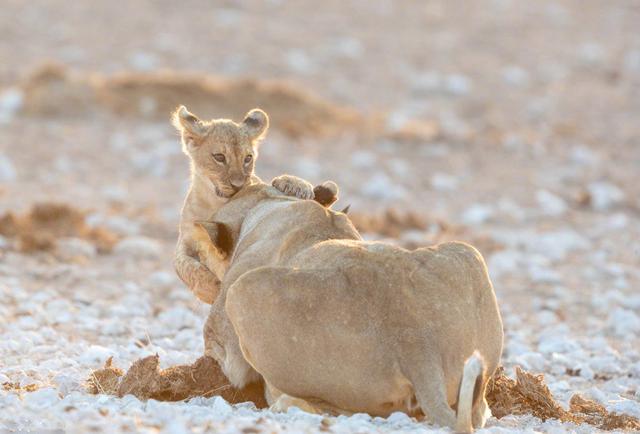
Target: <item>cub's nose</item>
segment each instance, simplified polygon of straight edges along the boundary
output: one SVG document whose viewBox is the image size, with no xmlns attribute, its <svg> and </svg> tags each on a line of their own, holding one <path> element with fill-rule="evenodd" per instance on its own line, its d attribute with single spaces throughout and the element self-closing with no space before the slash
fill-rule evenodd
<svg viewBox="0 0 640 434">
<path fill-rule="evenodd" d="M 232 179 L 231 178 L 230 183 L 232 187 L 235 192 L 239 191 L 244 185 L 245 184 L 245 180 L 244 178 L 242 179 Z"/>
</svg>

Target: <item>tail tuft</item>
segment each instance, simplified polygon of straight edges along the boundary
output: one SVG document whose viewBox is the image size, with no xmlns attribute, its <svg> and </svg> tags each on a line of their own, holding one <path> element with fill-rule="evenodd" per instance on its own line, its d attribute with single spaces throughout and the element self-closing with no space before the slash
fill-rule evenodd
<svg viewBox="0 0 640 434">
<path fill-rule="evenodd" d="M 467 360 L 464 365 L 462 379 L 460 384 L 457 411 L 457 418 L 455 430 L 460 433 L 469 433 L 473 431 L 472 418 L 472 409 L 478 397 L 480 386 L 485 380 L 485 363 L 483 358 L 478 351 L 475 351 Z"/>
</svg>

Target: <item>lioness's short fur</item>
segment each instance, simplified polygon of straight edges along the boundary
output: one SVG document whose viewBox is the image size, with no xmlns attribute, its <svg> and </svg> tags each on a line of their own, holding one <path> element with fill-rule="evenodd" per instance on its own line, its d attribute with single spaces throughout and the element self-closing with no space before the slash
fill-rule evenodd
<svg viewBox="0 0 640 434">
<path fill-rule="evenodd" d="M 385 417 L 394 411 L 414 412 L 413 400 L 431 421 L 465 432 L 484 425 L 488 410 L 484 397 L 486 384 L 498 365 L 503 343 L 502 323 L 493 289 L 483 259 L 477 250 L 467 244 L 455 242 L 410 251 L 384 243 L 363 241 L 346 216 L 323 208 L 315 202 L 286 198 L 270 187 L 253 186 L 244 190 L 218 212 L 207 230 L 213 240 L 223 235 L 233 240 L 233 255 L 222 283 L 220 296 L 214 303 L 204 331 L 206 353 L 216 358 L 232 383 L 238 387 L 262 377 L 266 383 L 267 399 L 274 408 L 282 410 L 290 405 L 336 413 L 364 412 Z"/>
<path fill-rule="evenodd" d="M 239 124 L 227 119 L 203 121 L 182 106 L 175 111 L 172 120 L 174 125 L 180 133 L 184 152 L 190 159 L 191 175 L 191 185 L 183 205 L 179 227 L 179 234 L 174 261 L 174 266 L 178 275 L 199 299 L 211 304 L 217 295 L 219 284 L 226 266 L 224 254 L 215 246 L 210 247 L 206 266 L 200 262 L 198 253 L 194 247 L 196 238 L 204 235 L 196 222 L 207 219 L 245 185 L 261 183 L 260 179 L 253 173 L 258 153 L 258 144 L 267 132 L 269 121 L 267 114 L 258 108 L 248 112 L 243 121 Z M 305 199 L 310 199 L 314 197 L 312 185 L 298 177 L 283 175 L 273 179 L 272 184 L 281 191 Z"/>
</svg>

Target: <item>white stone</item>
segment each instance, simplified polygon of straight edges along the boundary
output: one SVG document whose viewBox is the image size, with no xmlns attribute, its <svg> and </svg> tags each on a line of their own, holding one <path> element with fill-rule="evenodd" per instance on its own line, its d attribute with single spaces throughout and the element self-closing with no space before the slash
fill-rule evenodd
<svg viewBox="0 0 640 434">
<path fill-rule="evenodd" d="M 594 65 L 603 63 L 606 57 L 606 52 L 604 48 L 600 44 L 593 42 L 589 42 L 581 45 L 578 49 L 578 54 L 580 59 L 585 63 Z"/>
<path fill-rule="evenodd" d="M 229 7 L 215 7 L 215 13 L 214 18 L 217 25 L 224 27 L 231 27 L 236 25 L 242 17 L 241 10 Z"/>
<path fill-rule="evenodd" d="M 159 271 L 152 273 L 149 277 L 148 282 L 150 286 L 156 287 L 160 287 L 164 288 L 169 287 L 178 283 L 178 281 L 175 275 L 166 271 Z"/>
<path fill-rule="evenodd" d="M 431 176 L 430 185 L 436 190 L 441 191 L 453 191 L 457 189 L 459 182 L 457 177 L 445 173 L 437 172 Z"/>
<path fill-rule="evenodd" d="M 546 362 L 546 358 L 541 354 L 537 352 L 526 352 L 528 353 L 522 354 L 515 358 L 515 362 L 522 365 L 525 369 L 530 371 L 537 372 L 543 372 L 545 368 Z"/>
<path fill-rule="evenodd" d="M 103 364 L 109 357 L 117 355 L 112 349 L 111 349 L 98 345 L 92 345 L 77 359 L 81 363 L 87 365 Z"/>
<path fill-rule="evenodd" d="M 472 82 L 470 78 L 461 74 L 452 74 L 447 76 L 445 80 L 445 86 L 447 90 L 450 94 L 459 96 L 466 95 L 471 91 L 472 86 Z"/>
<path fill-rule="evenodd" d="M 502 69 L 502 75 L 505 82 L 513 86 L 526 86 L 529 82 L 529 76 L 528 72 L 524 69 L 517 66 L 510 66 Z"/>
<path fill-rule="evenodd" d="M 560 216 L 566 213 L 568 209 L 568 206 L 565 200 L 553 193 L 546 190 L 538 190 L 536 193 L 536 200 L 538 204 L 542 210 L 546 215 L 553 216 Z"/>
<path fill-rule="evenodd" d="M 97 253 L 97 248 L 91 243 L 82 239 L 69 237 L 67 238 L 62 238 L 57 240 L 56 245 L 56 251 L 59 256 L 65 260 L 69 260 L 80 257 L 89 258 L 95 257 Z"/>
<path fill-rule="evenodd" d="M 394 424 L 402 424 L 406 423 L 410 421 L 410 419 L 406 413 L 402 412 L 394 412 L 386 418 L 387 422 Z"/>
<path fill-rule="evenodd" d="M 214 414 L 218 416 L 225 416 L 231 413 L 233 409 L 229 403 L 220 396 L 216 396 L 213 398 L 213 402 L 211 406 L 211 409 Z"/>
<path fill-rule="evenodd" d="M 92 227 L 103 227 L 120 235 L 124 235 L 129 236 L 138 234 L 140 231 L 140 223 L 124 216 L 114 215 L 106 215 L 99 213 L 95 213 L 87 216 L 86 221 L 87 224 Z"/>
<path fill-rule="evenodd" d="M 294 49 L 289 51 L 286 55 L 286 62 L 289 67 L 296 72 L 305 74 L 313 72 L 315 68 L 311 59 L 305 51 L 300 49 Z"/>
<path fill-rule="evenodd" d="M 345 57 L 353 59 L 358 58 L 362 55 L 364 50 L 361 41 L 353 37 L 344 37 L 337 40 L 334 45 L 334 51 L 338 54 Z"/>
<path fill-rule="evenodd" d="M 636 49 L 628 52 L 625 57 L 624 63 L 627 70 L 634 72 L 640 72 L 640 49 Z"/>
<path fill-rule="evenodd" d="M 412 91 L 418 94 L 428 95 L 434 93 L 439 92 L 442 87 L 443 78 L 438 72 L 432 71 L 428 71 L 423 73 L 415 78 L 412 85 Z"/>
<path fill-rule="evenodd" d="M 60 401 L 60 397 L 58 391 L 53 388 L 42 388 L 30 393 L 25 394 L 23 399 L 26 405 L 31 408 L 38 410 L 47 408 L 52 406 Z"/>
<path fill-rule="evenodd" d="M 462 223 L 469 225 L 477 225 L 482 224 L 486 222 L 492 218 L 494 214 L 494 209 L 490 205 L 477 203 L 471 206 L 464 211 L 462 215 Z"/>
<path fill-rule="evenodd" d="M 7 88 L 0 95 L 0 123 L 10 122 L 22 107 L 24 102 L 24 95 L 21 89 L 15 88 Z"/>
<path fill-rule="evenodd" d="M 632 310 L 621 308 L 617 308 L 612 312 L 610 313 L 607 322 L 608 328 L 612 330 L 615 335 L 621 337 L 628 337 L 640 333 L 640 317 Z"/>
<path fill-rule="evenodd" d="M 322 166 L 316 161 L 312 159 L 308 158 L 299 158 L 295 163 L 296 173 L 300 176 L 307 179 L 314 179 L 320 177 L 322 170 Z"/>
<path fill-rule="evenodd" d="M 150 71 L 156 69 L 158 64 L 158 59 L 155 54 L 146 52 L 139 51 L 130 56 L 129 61 L 130 66 L 137 70 L 142 71 Z"/>
<path fill-rule="evenodd" d="M 570 158 L 573 163 L 580 165 L 591 166 L 595 166 L 599 162 L 599 158 L 592 150 L 585 146 L 576 146 L 571 149 Z"/>
<path fill-rule="evenodd" d="M 11 182 L 17 179 L 17 172 L 13 164 L 9 158 L 5 155 L 0 153 L 0 182 Z"/>
<path fill-rule="evenodd" d="M 150 238 L 139 236 L 122 239 L 116 244 L 113 251 L 115 254 L 131 256 L 138 258 L 159 258 L 163 253 L 162 244 L 156 240 Z"/>
<path fill-rule="evenodd" d="M 373 198 L 385 200 L 394 200 L 401 199 L 407 196 L 406 190 L 395 182 L 386 174 L 379 172 L 370 177 L 361 188 L 361 192 L 366 196 Z"/>
<path fill-rule="evenodd" d="M 598 211 L 605 211 L 616 205 L 617 205 L 624 201 L 625 197 L 624 193 L 615 185 L 609 182 L 603 181 L 599 181 L 590 183 L 587 188 L 591 199 L 591 206 Z"/>
<path fill-rule="evenodd" d="M 549 336 L 542 339 L 538 345 L 538 350 L 544 354 L 559 353 L 568 353 L 574 351 L 579 348 L 578 344 L 570 340 L 567 340 L 564 335 L 558 335 L 554 336 Z"/>
</svg>

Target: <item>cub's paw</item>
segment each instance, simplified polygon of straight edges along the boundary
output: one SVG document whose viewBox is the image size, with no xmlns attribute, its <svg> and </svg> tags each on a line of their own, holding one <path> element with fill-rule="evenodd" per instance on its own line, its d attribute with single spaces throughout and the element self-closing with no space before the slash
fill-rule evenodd
<svg viewBox="0 0 640 434">
<path fill-rule="evenodd" d="M 195 284 L 192 289 L 197 298 L 203 302 L 211 305 L 215 300 L 219 292 L 220 281 L 214 273 L 204 266 L 200 265 L 197 270 L 194 277 Z"/>
<path fill-rule="evenodd" d="M 297 177 L 289 175 L 282 175 L 272 179 L 272 186 L 287 195 L 296 197 L 307 200 L 314 198 L 314 191 L 313 187 L 309 182 Z"/>
</svg>

